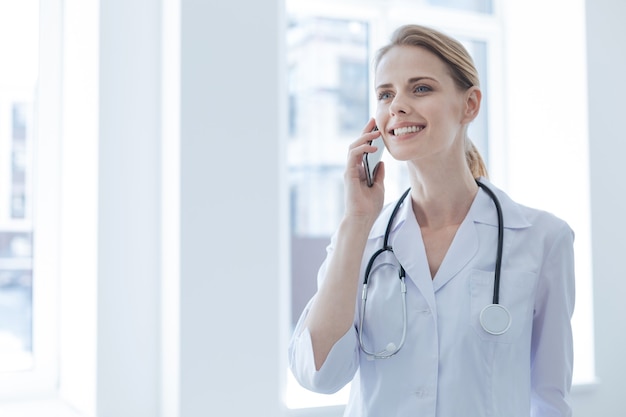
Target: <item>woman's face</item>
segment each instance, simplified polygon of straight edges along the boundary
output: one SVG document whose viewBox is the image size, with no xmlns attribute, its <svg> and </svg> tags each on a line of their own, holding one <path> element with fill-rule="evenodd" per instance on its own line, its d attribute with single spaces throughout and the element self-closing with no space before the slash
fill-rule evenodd
<svg viewBox="0 0 626 417">
<path fill-rule="evenodd" d="M 422 158 L 445 157 L 452 152 L 463 152 L 466 125 L 476 116 L 480 102 L 480 91 L 473 87 L 466 91 L 460 91 L 456 86 L 445 63 L 438 57 L 425 48 L 412 46 L 397 46 L 390 49 L 381 59 L 376 69 L 375 80 L 377 102 L 376 123 L 383 136 L 387 149 L 396 160 L 418 160 Z"/>
</svg>

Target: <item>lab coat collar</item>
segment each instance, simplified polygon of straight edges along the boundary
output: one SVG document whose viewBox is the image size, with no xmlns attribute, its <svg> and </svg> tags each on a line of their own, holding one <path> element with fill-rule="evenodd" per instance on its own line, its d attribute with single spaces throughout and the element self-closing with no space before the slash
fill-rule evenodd
<svg viewBox="0 0 626 417">
<path fill-rule="evenodd" d="M 519 205 L 512 200 L 508 195 L 498 188 L 482 176 L 479 180 L 493 191 L 500 202 L 503 211 L 504 227 L 512 229 L 521 229 L 531 226 L 531 224 L 522 211 Z M 491 225 L 497 227 L 497 214 L 495 206 L 492 200 L 484 190 L 480 189 L 468 214 L 473 220 L 476 223 Z M 383 237 L 390 217 L 397 200 L 386 205 L 370 231 L 369 238 L 374 239 Z M 413 216 L 413 211 L 410 202 L 410 195 L 408 195 L 404 201 L 397 215 L 392 228 L 392 233 L 400 227 L 406 220 L 409 215 Z"/>
<path fill-rule="evenodd" d="M 519 204 L 515 203 L 509 196 L 490 182 L 485 178 L 482 177 L 478 179 L 493 191 L 500 202 L 503 213 L 504 227 L 511 229 L 520 229 L 530 227 L 531 223 L 523 213 Z M 472 217 L 475 223 L 487 224 L 498 227 L 497 213 L 495 205 L 493 201 L 487 193 L 481 188 L 471 209 L 468 215 Z"/>
</svg>

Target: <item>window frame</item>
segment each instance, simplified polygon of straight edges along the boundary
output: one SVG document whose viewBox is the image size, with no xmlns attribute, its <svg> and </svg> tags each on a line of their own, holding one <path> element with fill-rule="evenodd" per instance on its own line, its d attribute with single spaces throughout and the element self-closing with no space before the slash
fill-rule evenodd
<svg viewBox="0 0 626 417">
<path fill-rule="evenodd" d="M 33 111 L 33 129 L 32 186 L 33 200 L 32 207 L 33 253 L 32 257 L 33 297 L 32 305 L 33 359 L 34 367 L 25 371 L 0 373 L 0 401 L 13 400 L 55 395 L 58 385 L 58 337 L 60 328 L 58 311 L 59 273 L 60 160 L 61 80 L 61 0 L 39 1 L 39 73 Z"/>
</svg>

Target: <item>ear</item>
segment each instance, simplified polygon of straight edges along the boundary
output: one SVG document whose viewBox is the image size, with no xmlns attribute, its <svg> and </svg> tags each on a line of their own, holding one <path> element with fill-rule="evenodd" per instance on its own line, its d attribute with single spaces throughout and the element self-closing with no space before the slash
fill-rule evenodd
<svg viewBox="0 0 626 417">
<path fill-rule="evenodd" d="M 473 86 L 468 89 L 464 94 L 465 99 L 464 120 L 465 123 L 469 123 L 475 119 L 479 112 L 481 103 L 482 93 L 478 86 Z"/>
</svg>

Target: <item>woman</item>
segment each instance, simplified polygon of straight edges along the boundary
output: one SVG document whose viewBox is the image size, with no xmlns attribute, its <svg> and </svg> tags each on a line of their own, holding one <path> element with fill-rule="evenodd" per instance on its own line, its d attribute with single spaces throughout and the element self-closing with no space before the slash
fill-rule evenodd
<svg viewBox="0 0 626 417">
<path fill-rule="evenodd" d="M 565 222 L 547 213 L 519 205 L 487 181 L 482 159 L 467 136 L 468 125 L 479 113 L 481 98 L 478 76 L 470 56 L 460 43 L 435 30 L 410 24 L 397 29 L 390 44 L 380 50 L 375 61 L 376 115 L 364 128 L 362 136 L 350 145 L 345 176 L 345 213 L 318 274 L 319 289 L 301 316 L 290 346 L 290 369 L 306 389 L 331 394 L 353 380 L 346 416 L 516 417 L 572 415 L 567 400 L 572 379 L 572 338 L 570 322 L 574 301 L 573 233 Z M 373 187 L 367 187 L 361 161 L 363 154 L 377 150 L 370 142 L 381 135 L 391 156 L 408 164 L 411 187 L 407 197 L 384 208 L 384 164 L 378 166 Z M 366 309 L 362 297 L 364 275 L 368 276 Z M 391 247 L 377 255 L 368 269 L 368 262 L 381 247 Z M 500 267 L 500 285 L 495 285 L 495 274 Z M 493 299 L 494 287 L 499 287 L 499 300 Z M 489 319 L 492 310 L 503 314 Z M 402 294 L 404 286 L 406 303 L 403 309 Z M 497 251 L 502 252 L 499 268 Z"/>
</svg>

